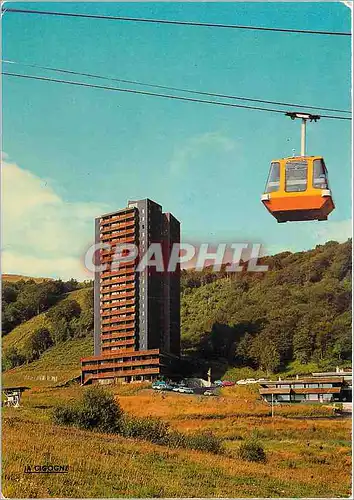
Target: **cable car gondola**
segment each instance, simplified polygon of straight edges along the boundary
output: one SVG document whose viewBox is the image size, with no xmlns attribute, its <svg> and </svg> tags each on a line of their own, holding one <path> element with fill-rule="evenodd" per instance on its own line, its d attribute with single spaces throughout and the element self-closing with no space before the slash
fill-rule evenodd
<svg viewBox="0 0 354 500">
<path fill-rule="evenodd" d="M 327 220 L 328 216 L 335 207 L 329 187 L 327 170 L 322 156 L 305 156 L 306 119 L 316 120 L 320 117 L 312 115 L 305 115 L 301 113 L 286 113 L 293 118 L 302 118 L 301 156 L 296 156 L 272 161 L 265 191 L 261 198 L 261 200 L 269 212 L 275 217 L 278 222 L 319 220 L 320 221 Z"/>
</svg>

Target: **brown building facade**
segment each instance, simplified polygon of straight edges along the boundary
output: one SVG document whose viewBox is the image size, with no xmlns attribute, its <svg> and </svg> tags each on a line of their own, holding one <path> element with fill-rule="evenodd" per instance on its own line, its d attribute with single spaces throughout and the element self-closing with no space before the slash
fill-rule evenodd
<svg viewBox="0 0 354 500">
<path fill-rule="evenodd" d="M 126 208 L 97 218 L 95 222 L 95 242 L 102 245 L 99 258 L 101 269 L 95 273 L 94 292 L 94 356 L 82 359 L 82 383 L 86 384 L 98 381 L 107 383 L 151 380 L 161 375 L 171 375 L 176 369 L 180 353 L 180 270 L 178 264 L 174 272 L 167 271 L 169 257 L 174 243 L 180 243 L 180 224 L 172 214 L 163 213 L 160 205 L 148 199 L 129 202 Z M 139 271 L 137 267 L 152 244 L 159 244 L 163 257 L 163 270 L 152 266 L 145 266 Z M 138 250 L 138 254 L 134 261 L 120 262 L 118 267 L 112 266 L 117 245 L 134 245 Z"/>
</svg>

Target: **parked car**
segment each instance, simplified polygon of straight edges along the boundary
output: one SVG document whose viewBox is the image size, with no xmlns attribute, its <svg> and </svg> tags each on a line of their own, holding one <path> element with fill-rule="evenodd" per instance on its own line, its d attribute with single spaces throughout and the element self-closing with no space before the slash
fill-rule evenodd
<svg viewBox="0 0 354 500">
<path fill-rule="evenodd" d="M 152 388 L 162 387 L 160 386 L 165 385 L 165 382 L 161 381 L 156 381 L 152 383 Z"/>
<path fill-rule="evenodd" d="M 168 382 L 164 381 L 156 381 L 152 383 L 152 388 L 156 390 L 171 390 L 168 388 L 172 387 Z"/>
<path fill-rule="evenodd" d="M 234 386 L 235 384 L 235 382 L 231 381 L 222 381 L 222 386 L 225 387 L 230 386 Z"/>
<path fill-rule="evenodd" d="M 207 390 L 202 394 L 205 396 L 214 396 L 216 395 L 213 391 L 209 390 Z"/>
<path fill-rule="evenodd" d="M 257 383 L 259 382 L 257 380 L 253 378 L 249 378 L 249 379 L 240 380 L 236 383 L 239 385 L 245 385 Z"/>
<path fill-rule="evenodd" d="M 224 383 L 220 380 L 216 380 L 214 383 L 214 385 L 218 386 L 222 386 L 223 384 Z"/>
<path fill-rule="evenodd" d="M 188 394 L 194 394 L 194 390 L 188 387 L 182 386 L 178 386 L 180 387 L 176 387 L 172 390 L 175 392 L 178 392 Z"/>
<path fill-rule="evenodd" d="M 152 388 L 155 390 L 168 391 L 172 391 L 174 388 L 175 387 L 171 385 L 166 383 L 154 384 L 153 383 Z"/>
<path fill-rule="evenodd" d="M 181 389 L 180 387 L 180 391 L 181 393 L 190 394 L 194 394 L 194 390 L 188 387 L 182 387 Z"/>
</svg>

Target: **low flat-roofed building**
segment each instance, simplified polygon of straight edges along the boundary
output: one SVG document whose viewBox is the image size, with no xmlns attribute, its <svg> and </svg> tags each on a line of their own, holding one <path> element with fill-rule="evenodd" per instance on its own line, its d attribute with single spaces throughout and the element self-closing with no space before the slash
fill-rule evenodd
<svg viewBox="0 0 354 500">
<path fill-rule="evenodd" d="M 318 402 L 322 403 L 340 401 L 350 402 L 352 399 L 352 392 L 351 381 L 345 381 L 343 376 L 337 374 L 330 376 L 315 376 L 284 380 L 270 381 L 270 380 L 260 382 L 260 387 L 259 391 L 261 396 L 268 402 L 292 403 L 295 402 Z"/>
<path fill-rule="evenodd" d="M 313 378 L 314 377 L 324 377 L 339 376 L 343 377 L 344 381 L 352 382 L 352 370 L 350 369 L 342 369 L 337 368 L 337 370 L 332 372 L 317 372 L 312 373 Z"/>
</svg>

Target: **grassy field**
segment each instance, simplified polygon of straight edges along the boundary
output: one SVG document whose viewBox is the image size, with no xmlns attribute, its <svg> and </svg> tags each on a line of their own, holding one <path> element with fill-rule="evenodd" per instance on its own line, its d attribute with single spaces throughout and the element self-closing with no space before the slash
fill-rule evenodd
<svg viewBox="0 0 354 500">
<path fill-rule="evenodd" d="M 51 412 L 53 407 L 69 400 L 76 400 L 84 389 L 75 384 L 66 388 L 36 386 L 24 393 L 21 408 L 5 408 L 3 414 L 3 495 L 10 498 L 77 497 L 299 497 L 346 497 L 350 496 L 351 470 L 351 423 L 349 419 L 331 418 L 331 409 L 317 406 L 276 406 L 274 419 L 270 415 L 270 407 L 260 400 L 255 388 L 240 387 L 223 389 L 220 397 L 211 398 L 170 393 L 158 394 L 142 385 L 115 386 L 113 390 L 123 409 L 129 413 L 142 416 L 155 415 L 168 422 L 172 428 L 188 433 L 197 430 L 211 430 L 222 438 L 225 452 L 220 455 L 182 449 L 174 450 L 146 442 L 71 428 L 59 427 L 51 423 Z M 253 434 L 262 442 L 267 455 L 267 463 L 246 462 L 238 458 L 237 452 L 241 443 Z M 24 466 L 40 464 L 69 464 L 69 474 L 24 474 Z"/>
</svg>

